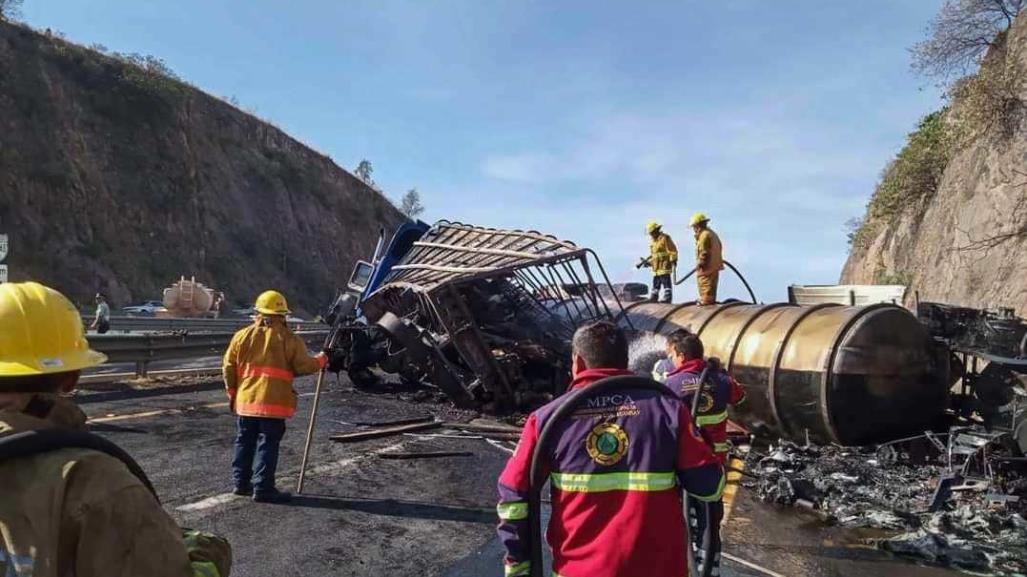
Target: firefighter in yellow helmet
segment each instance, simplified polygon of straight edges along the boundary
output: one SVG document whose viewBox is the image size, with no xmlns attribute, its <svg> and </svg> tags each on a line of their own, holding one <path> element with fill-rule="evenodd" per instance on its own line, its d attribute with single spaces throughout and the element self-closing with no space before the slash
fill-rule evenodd
<svg viewBox="0 0 1027 577">
<path fill-rule="evenodd" d="M 673 271 L 676 266 L 678 258 L 677 248 L 670 236 L 662 231 L 661 225 L 653 220 L 646 224 L 646 231 L 650 237 L 650 256 L 642 259 L 635 268 L 652 267 L 653 276 L 650 300 L 655 301 L 659 300 L 668 303 L 672 301 L 672 289 L 673 283 L 671 279 Z M 658 299 L 662 290 L 662 298 Z"/>
<path fill-rule="evenodd" d="M 80 313 L 64 295 L 38 283 L 0 283 L 0 487 L 0 575 L 104 577 L 118 575 L 161 577 L 228 577 L 231 565 L 231 550 L 225 539 L 179 528 L 161 506 L 137 464 L 108 441 L 85 431 L 85 415 L 73 402 L 59 395 L 75 388 L 82 369 L 106 362 L 106 356 L 91 349 L 85 338 Z"/>
<path fill-rule="evenodd" d="M 285 433 L 285 421 L 296 413 L 297 396 L 292 386 L 294 376 L 314 373 L 326 366 L 328 357 L 323 352 L 312 357 L 308 354 L 306 343 L 288 328 L 285 317 L 290 313 L 284 294 L 269 289 L 257 297 L 255 308 L 257 315 L 253 324 L 238 331 L 231 341 L 223 359 L 223 377 L 233 412 L 239 417 L 233 464 L 234 493 L 238 495 L 252 496 L 255 502 L 288 502 L 291 497 L 289 493 L 280 491 L 274 486 L 280 442 Z"/>
<path fill-rule="evenodd" d="M 690 224 L 695 235 L 696 247 L 696 274 L 700 305 L 710 305 L 716 303 L 717 289 L 720 271 L 724 268 L 721 242 L 717 234 L 708 225 L 709 219 L 703 212 L 697 212 L 691 217 Z"/>
</svg>

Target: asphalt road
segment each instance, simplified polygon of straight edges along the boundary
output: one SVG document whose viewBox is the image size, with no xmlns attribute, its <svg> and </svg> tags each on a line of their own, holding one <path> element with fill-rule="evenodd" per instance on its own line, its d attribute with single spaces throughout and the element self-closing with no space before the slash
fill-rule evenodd
<svg viewBox="0 0 1027 577">
<path fill-rule="evenodd" d="M 75 399 L 93 420 L 90 427 L 127 449 L 149 474 L 167 510 L 183 525 L 224 535 L 232 542 L 235 560 L 233 575 L 259 577 L 263 576 L 358 575 L 435 575 L 492 539 L 495 520 L 495 476 L 508 454 L 480 440 L 431 439 L 403 436 L 343 445 L 326 440 L 329 433 L 357 429 L 348 423 L 422 416 L 439 407 L 404 402 L 392 396 L 354 394 L 348 387 L 329 383 L 323 397 L 304 495 L 289 505 L 256 504 L 245 498 L 231 495 L 230 464 L 235 425 L 218 382 L 207 385 L 139 391 L 82 391 Z M 301 395 L 299 413 L 289 424 L 280 457 L 279 486 L 293 491 L 312 399 L 313 378 L 298 379 L 296 388 Z M 380 459 L 372 454 L 385 448 L 411 450 L 457 450 L 473 452 L 473 457 L 400 461 Z"/>
<path fill-rule="evenodd" d="M 154 482 L 166 509 L 184 526 L 211 531 L 228 537 L 234 549 L 233 575 L 245 577 L 332 576 L 500 577 L 502 550 L 495 536 L 495 481 L 509 453 L 484 441 L 404 435 L 350 444 L 337 444 L 326 439 L 330 433 L 357 430 L 354 424 L 433 415 L 446 421 L 473 417 L 436 404 L 411 402 L 393 394 L 371 394 L 353 391 L 346 380 L 339 384 L 330 376 L 322 398 L 304 494 L 288 505 L 257 504 L 231 494 L 230 464 L 235 427 L 219 382 L 210 381 L 144 390 L 127 390 L 106 385 L 78 392 L 76 400 L 90 417 L 92 429 L 116 442 L 134 456 Z M 725 559 L 722 576 L 853 577 L 863 575 L 933 577 L 957 575 L 943 570 L 917 567 L 860 545 L 853 535 L 832 532 L 791 511 L 783 512 L 754 501 L 745 490 L 737 491 L 725 533 L 725 551 L 743 563 Z M 296 381 L 300 407 L 284 438 L 279 470 L 279 488 L 294 491 L 315 383 L 310 376 Z M 385 460 L 374 455 L 379 451 L 470 451 L 474 456 L 410 460 Z"/>
</svg>

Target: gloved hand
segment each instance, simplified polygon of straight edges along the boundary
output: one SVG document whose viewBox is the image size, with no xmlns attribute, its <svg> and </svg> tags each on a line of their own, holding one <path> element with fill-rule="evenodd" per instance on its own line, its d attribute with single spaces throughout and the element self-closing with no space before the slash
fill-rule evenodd
<svg viewBox="0 0 1027 577">
<path fill-rule="evenodd" d="M 324 370 L 328 363 L 328 355 L 323 351 L 314 356 L 317 361 L 320 369 Z"/>
<path fill-rule="evenodd" d="M 184 528 L 182 537 L 188 553 L 194 577 L 229 577 L 232 564 L 232 551 L 230 543 L 222 537 L 209 533 Z"/>
</svg>

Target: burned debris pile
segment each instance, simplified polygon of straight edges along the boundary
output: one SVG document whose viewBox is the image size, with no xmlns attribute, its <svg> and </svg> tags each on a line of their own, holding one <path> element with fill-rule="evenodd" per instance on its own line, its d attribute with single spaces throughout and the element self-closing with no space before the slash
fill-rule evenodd
<svg viewBox="0 0 1027 577">
<path fill-rule="evenodd" d="M 874 540 L 883 549 L 932 564 L 1003 575 L 1027 572 L 1027 464 L 1007 432 L 989 432 L 975 426 L 953 428 L 949 433 L 925 435 L 873 447 L 855 448 L 803 445 L 785 441 L 762 452 L 751 451 L 748 465 L 759 480 L 747 482 L 763 501 L 794 506 L 810 510 L 826 521 L 844 526 L 882 529 L 893 536 Z"/>
</svg>

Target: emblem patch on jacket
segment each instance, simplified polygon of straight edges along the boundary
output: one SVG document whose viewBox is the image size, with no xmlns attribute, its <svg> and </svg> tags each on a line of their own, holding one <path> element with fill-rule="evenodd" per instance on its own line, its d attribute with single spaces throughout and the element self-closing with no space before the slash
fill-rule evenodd
<svg viewBox="0 0 1027 577">
<path fill-rule="evenodd" d="M 705 389 L 700 397 L 698 410 L 700 414 L 705 413 L 711 410 L 714 406 L 714 398 L 711 392 Z"/>
<path fill-rule="evenodd" d="M 614 423 L 601 423 L 592 429 L 586 440 L 586 449 L 590 458 L 598 464 L 605 466 L 611 466 L 621 460 L 627 450 L 629 440 L 625 431 L 618 425 Z"/>
</svg>

